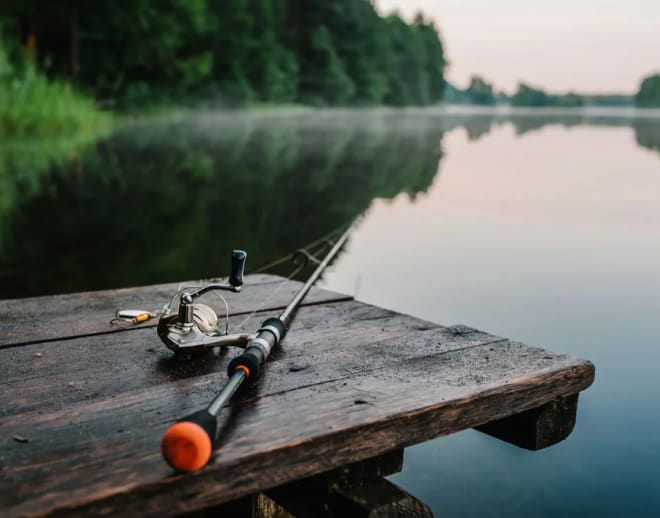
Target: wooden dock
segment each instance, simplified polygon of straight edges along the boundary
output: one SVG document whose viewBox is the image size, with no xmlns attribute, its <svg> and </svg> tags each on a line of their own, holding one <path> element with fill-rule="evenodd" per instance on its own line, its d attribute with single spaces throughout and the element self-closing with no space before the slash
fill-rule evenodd
<svg viewBox="0 0 660 518">
<path fill-rule="evenodd" d="M 270 358 L 257 384 L 240 394 L 241 405 L 224 409 L 221 417 L 222 439 L 213 460 L 203 471 L 190 475 L 175 474 L 160 457 L 160 438 L 166 427 L 180 417 L 205 406 L 225 379 L 227 363 L 237 352 L 215 352 L 190 362 L 177 361 L 156 336 L 155 320 L 121 332 L 108 324 L 117 308 L 161 308 L 178 284 L 0 301 L 0 511 L 3 517 L 50 514 L 170 516 L 191 513 L 221 505 L 228 515 L 265 516 L 367 516 L 401 514 L 403 509 L 419 517 L 429 509 L 382 477 L 400 469 L 404 447 L 472 427 L 527 449 L 541 449 L 567 438 L 575 422 L 578 394 L 594 380 L 594 366 L 587 361 L 525 345 L 460 325 L 446 327 L 353 300 L 348 296 L 315 287 L 299 311 L 287 337 Z M 248 276 L 242 293 L 230 296 L 230 329 L 261 303 L 279 279 L 271 275 Z M 245 327 L 246 332 L 285 306 L 300 284 L 290 281 Z"/>
</svg>

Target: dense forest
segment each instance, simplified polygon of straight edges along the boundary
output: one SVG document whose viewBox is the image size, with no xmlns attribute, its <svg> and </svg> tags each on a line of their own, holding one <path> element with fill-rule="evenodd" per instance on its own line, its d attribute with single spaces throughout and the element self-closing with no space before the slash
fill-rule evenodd
<svg viewBox="0 0 660 518">
<path fill-rule="evenodd" d="M 51 0 L 4 0 L 0 9 L 0 41 L 14 69 L 22 69 L 24 61 L 33 62 L 49 79 L 70 82 L 105 106 L 130 109 L 156 104 L 208 101 L 226 105 L 253 103 L 302 103 L 314 105 L 424 105 L 440 101 L 444 85 L 445 57 L 437 29 L 420 15 L 410 24 L 397 15 L 379 16 L 370 0 L 118 0 L 112 2 L 95 2 Z"/>
<path fill-rule="evenodd" d="M 165 106 L 206 106 L 221 107 L 294 104 L 317 106 L 428 105 L 437 103 L 537 107 L 627 106 L 660 107 L 660 74 L 645 78 L 637 95 L 588 95 L 577 93 L 550 93 L 522 81 L 512 95 L 498 90 L 482 76 L 474 75 L 465 90 L 446 83 L 444 75 L 447 61 L 437 27 L 420 14 L 409 23 L 396 14 L 380 15 L 371 0 L 118 0 L 111 2 L 84 2 L 80 0 L 4 0 L 0 5 L 0 134 L 17 135 L 106 127 L 111 119 L 107 111 L 134 112 Z"/>
</svg>

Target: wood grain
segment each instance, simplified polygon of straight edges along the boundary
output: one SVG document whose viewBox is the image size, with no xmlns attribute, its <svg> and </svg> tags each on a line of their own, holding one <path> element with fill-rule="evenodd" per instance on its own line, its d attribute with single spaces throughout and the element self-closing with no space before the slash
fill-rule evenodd
<svg viewBox="0 0 660 518">
<path fill-rule="evenodd" d="M 134 331 L 79 338 L 7 349 L 0 353 L 0 416 L 12 415 L 32 410 L 61 408 L 73 402 L 114 396 L 119 393 L 163 383 L 211 374 L 216 385 L 223 380 L 229 362 L 239 351 L 235 349 L 224 353 L 217 351 L 187 362 L 178 360 L 159 340 L 154 329 L 143 329 Z M 253 392 L 259 395 L 294 388 L 301 385 L 335 378 L 340 374 L 345 375 L 362 364 L 367 354 L 378 366 L 401 354 L 407 354 L 410 348 L 380 352 L 378 344 L 384 339 L 405 335 L 411 331 L 441 327 L 425 321 L 366 304 L 349 302 L 309 306 L 301 308 L 283 345 L 273 352 L 265 369 L 274 371 L 272 376 L 264 376 Z M 498 338 L 474 331 L 457 333 L 454 329 L 442 328 L 446 338 L 442 347 L 462 347 Z M 264 318 L 276 313 L 259 313 L 243 325 L 246 330 L 257 328 Z M 215 387 L 210 385 L 207 396 L 211 398 Z M 239 324 L 244 318 L 240 316 L 230 320 Z M 44 394 L 45 384 L 49 390 Z"/>
<path fill-rule="evenodd" d="M 496 421 L 506 432 L 498 435 L 510 441 L 512 425 L 524 441 L 536 433 L 535 446 L 569 433 L 564 406 L 556 401 L 577 401 L 577 393 L 592 384 L 595 369 L 589 362 L 535 348 L 463 326 L 446 327 L 355 301 L 343 295 L 315 288 L 297 315 L 286 339 L 272 354 L 258 383 L 241 391 L 232 405 L 222 410 L 220 447 L 208 468 L 194 475 L 177 475 L 160 459 L 159 442 L 163 430 L 176 419 L 206 405 L 224 381 L 227 364 L 236 352 L 214 352 L 187 362 L 176 361 L 159 340 L 152 325 L 117 333 L 107 327 L 116 307 L 159 307 L 178 284 L 6 301 L 0 301 L 0 504 L 4 516 L 50 514 L 167 516 L 193 512 L 234 500 L 244 507 L 254 501 L 246 496 L 336 469 L 442 435 Z M 274 299 L 264 300 L 279 280 L 272 276 L 251 277 L 242 294 L 233 296 L 231 326 L 250 330 L 283 307 L 300 284 L 285 284 Z M 245 321 L 245 314 L 262 303 L 265 310 Z"/>
<path fill-rule="evenodd" d="M 276 368 L 287 364 L 277 360 L 263 373 L 264 382 L 276 377 L 290 383 L 294 375 L 302 377 L 297 389 L 287 385 L 264 394 L 243 394 L 243 402 L 223 411 L 225 424 L 220 447 L 211 465 L 197 475 L 174 475 L 160 459 L 159 440 L 163 429 L 176 418 L 204 405 L 217 383 L 217 375 L 208 374 L 157 385 L 96 400 L 78 402 L 52 412 L 34 411 L 15 415 L 0 424 L 2 479 L 0 493 L 9 515 L 49 511 L 69 512 L 74 509 L 82 514 L 130 513 L 171 515 L 213 505 L 406 446 L 538 407 L 556 398 L 574 394 L 590 385 L 594 371 L 591 363 L 504 340 L 459 348 L 447 347 L 447 328 L 436 328 L 371 343 L 391 359 L 380 363 L 361 362 L 349 372 L 340 369 L 331 379 L 307 379 L 305 370 L 280 376 Z M 20 445 L 9 439 L 16 433 L 28 436 L 30 443 Z"/>
<path fill-rule="evenodd" d="M 161 309 L 180 285 L 198 285 L 207 281 L 188 281 L 184 283 L 173 283 L 150 286 L 39 297 L 0 300 L 0 348 L 66 338 L 110 333 L 122 330 L 109 324 L 118 308 L 131 308 L 153 310 Z M 273 297 L 269 296 L 282 279 L 274 275 L 257 274 L 246 276 L 243 290 L 240 294 L 225 293 L 232 314 L 247 313 L 257 308 L 268 309 L 281 309 L 287 304 L 301 285 L 299 281 L 288 281 Z M 313 304 L 350 299 L 352 297 L 314 287 L 305 300 L 305 304 Z M 217 297 L 210 295 L 204 297 L 203 301 L 224 315 L 224 307 Z M 153 320 L 133 329 L 155 327 L 156 322 Z"/>
</svg>

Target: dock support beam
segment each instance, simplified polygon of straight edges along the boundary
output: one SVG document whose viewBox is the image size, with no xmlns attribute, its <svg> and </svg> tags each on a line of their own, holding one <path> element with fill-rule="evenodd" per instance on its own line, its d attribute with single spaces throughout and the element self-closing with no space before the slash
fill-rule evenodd
<svg viewBox="0 0 660 518">
<path fill-rule="evenodd" d="M 570 396 L 558 398 L 546 404 L 528 411 L 485 424 L 475 429 L 504 441 L 529 450 L 540 450 L 556 444 L 567 438 L 573 430 L 576 420 L 578 400 L 578 393 Z"/>
<path fill-rule="evenodd" d="M 204 515 L 209 516 L 218 512 L 222 515 L 250 516 L 254 518 L 330 518 L 338 516 L 361 518 L 372 518 L 387 517 L 430 518 L 434 515 L 427 505 L 383 477 L 399 472 L 403 464 L 403 450 L 396 450 L 380 456 L 336 469 L 329 472 L 262 492 L 256 495 L 214 508 L 212 513 Z"/>
</svg>

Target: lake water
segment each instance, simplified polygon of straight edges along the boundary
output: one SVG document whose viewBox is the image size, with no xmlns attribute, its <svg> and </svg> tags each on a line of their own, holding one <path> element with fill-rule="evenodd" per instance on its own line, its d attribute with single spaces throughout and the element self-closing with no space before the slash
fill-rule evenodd
<svg viewBox="0 0 660 518">
<path fill-rule="evenodd" d="M 125 125 L 113 134 L 93 138 L 0 142 L 0 298 L 192 279 L 226 273 L 227 252 L 236 246 L 247 249 L 251 266 L 267 263 L 361 214 L 360 225 L 322 283 L 370 302 L 444 324 L 461 323 L 510 338 L 589 359 L 597 368 L 595 384 L 581 395 L 576 428 L 565 442 L 541 452 L 527 452 L 471 430 L 407 449 L 404 471 L 391 479 L 430 505 L 438 516 L 650 515 L 660 507 L 660 376 L 660 118 L 655 114 L 639 115 L 629 111 L 508 113 L 448 110 L 199 114 Z"/>
</svg>

